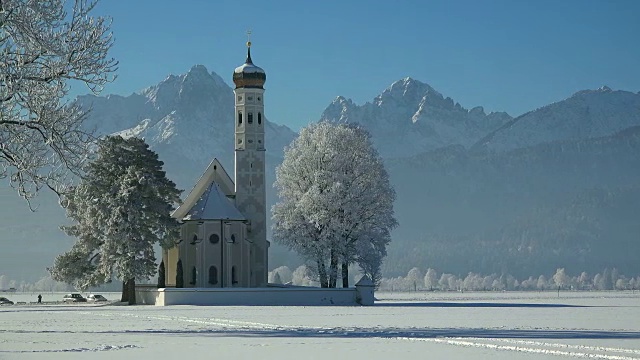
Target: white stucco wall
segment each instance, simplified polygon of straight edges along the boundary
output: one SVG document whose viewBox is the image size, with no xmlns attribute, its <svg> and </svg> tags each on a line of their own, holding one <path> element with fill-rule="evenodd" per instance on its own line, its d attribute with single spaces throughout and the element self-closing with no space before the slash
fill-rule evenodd
<svg viewBox="0 0 640 360">
<path fill-rule="evenodd" d="M 359 291 L 355 288 L 335 289 L 304 287 L 279 287 L 257 288 L 168 288 L 158 289 L 139 287 L 136 291 L 138 303 L 160 306 L 175 305 L 229 305 L 278 306 L 308 306 L 339 305 L 343 306 L 364 305 L 373 305 L 373 291 Z"/>
</svg>

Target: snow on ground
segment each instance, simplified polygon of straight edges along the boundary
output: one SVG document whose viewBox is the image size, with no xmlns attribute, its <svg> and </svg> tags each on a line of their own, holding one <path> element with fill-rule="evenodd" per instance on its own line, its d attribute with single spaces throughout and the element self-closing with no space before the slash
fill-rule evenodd
<svg viewBox="0 0 640 360">
<path fill-rule="evenodd" d="M 376 306 L 369 307 L 224 307 L 174 306 L 168 307 L 100 305 L 17 305 L 0 307 L 0 359 L 96 359 L 126 358 L 147 359 L 178 359 L 184 354 L 192 358 L 275 359 L 401 359 L 416 358 L 451 359 L 539 359 L 578 358 L 613 360 L 640 359 L 640 294 L 628 292 L 569 292 L 519 293 L 378 293 Z M 14 294 L 9 296 L 13 301 L 33 301 L 38 294 Z M 43 294 L 45 300 L 61 298 L 61 294 Z M 108 298 L 116 298 L 117 294 L 108 294 Z"/>
</svg>

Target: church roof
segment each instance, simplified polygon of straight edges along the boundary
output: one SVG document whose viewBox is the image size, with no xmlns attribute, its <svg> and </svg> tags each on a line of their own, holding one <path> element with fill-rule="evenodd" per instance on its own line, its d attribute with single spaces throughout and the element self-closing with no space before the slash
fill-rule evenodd
<svg viewBox="0 0 640 360">
<path fill-rule="evenodd" d="M 221 198 L 231 205 L 236 212 L 239 212 L 227 197 L 235 195 L 235 185 L 218 160 L 214 158 L 182 204 L 170 215 L 177 220 L 196 220 L 196 218 L 187 219 L 188 215 L 193 216 L 197 213 L 201 216 L 210 212 L 197 211 L 192 214 L 192 210 L 196 208 L 201 201 L 203 196 L 208 198 L 212 195 L 211 186 L 212 182 L 216 184 L 216 194 L 219 194 Z M 239 217 L 232 212 L 226 212 L 227 215 L 234 215 L 228 219 Z M 207 206 L 212 206 L 218 200 L 212 199 L 211 204 Z M 226 203 L 222 203 L 224 208 L 226 208 Z M 225 219 L 228 217 L 222 217 L 218 219 Z M 198 219 L 205 219 L 203 216 Z M 211 203 L 208 200 L 206 204 Z"/>
<path fill-rule="evenodd" d="M 209 186 L 196 203 L 183 218 L 183 220 L 218 220 L 222 219 L 229 220 L 247 220 L 232 203 L 222 192 L 217 183 L 211 182 Z"/>
</svg>

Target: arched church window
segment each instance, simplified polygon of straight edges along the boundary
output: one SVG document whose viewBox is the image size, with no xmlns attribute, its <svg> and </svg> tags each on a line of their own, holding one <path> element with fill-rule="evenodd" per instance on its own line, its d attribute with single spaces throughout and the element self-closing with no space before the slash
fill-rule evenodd
<svg viewBox="0 0 640 360">
<path fill-rule="evenodd" d="M 241 125 L 242 125 L 242 121 L 243 121 L 242 117 L 242 113 L 240 111 L 238 114 L 238 124 Z"/>
<path fill-rule="evenodd" d="M 196 284 L 197 274 L 197 270 L 195 266 L 193 266 L 192 271 L 191 277 L 191 281 L 190 284 L 195 286 Z"/>
<path fill-rule="evenodd" d="M 214 233 L 210 235 L 209 240 L 211 244 L 216 244 L 218 243 L 220 239 L 218 235 Z"/>
<path fill-rule="evenodd" d="M 262 121 L 262 117 L 260 111 L 258 114 L 258 124 L 261 124 Z"/>
<path fill-rule="evenodd" d="M 252 124 L 253 122 L 253 115 L 250 111 L 250 113 L 248 113 L 248 124 Z"/>
<path fill-rule="evenodd" d="M 235 243 L 236 239 L 235 234 L 232 234 L 231 237 L 231 242 L 234 243 Z"/>
<path fill-rule="evenodd" d="M 232 266 L 231 273 L 232 280 L 232 284 L 236 284 L 238 283 L 237 279 L 236 268 L 235 266 Z"/>
<path fill-rule="evenodd" d="M 218 282 L 218 275 L 217 268 L 214 266 L 210 266 L 209 269 L 209 278 L 208 280 L 209 284 L 216 285 Z"/>
</svg>

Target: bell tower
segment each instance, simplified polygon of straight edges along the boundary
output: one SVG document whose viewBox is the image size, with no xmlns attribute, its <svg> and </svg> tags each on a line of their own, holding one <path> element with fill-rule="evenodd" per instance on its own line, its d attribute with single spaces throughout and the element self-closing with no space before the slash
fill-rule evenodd
<svg viewBox="0 0 640 360">
<path fill-rule="evenodd" d="M 263 69 L 253 64 L 251 57 L 251 42 L 247 41 L 247 57 L 244 64 L 236 68 L 233 74 L 235 101 L 235 205 L 249 221 L 246 237 L 250 245 L 250 258 L 251 264 L 250 287 L 263 287 L 267 285 L 268 265 L 268 244 L 266 238 L 266 200 L 265 167 L 265 143 L 264 86 L 266 79 L 266 74 Z"/>
</svg>

